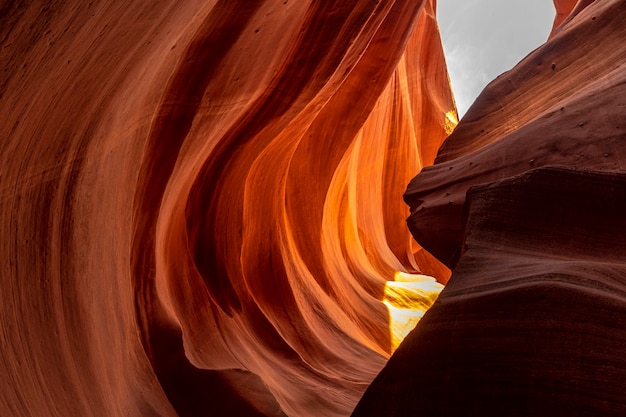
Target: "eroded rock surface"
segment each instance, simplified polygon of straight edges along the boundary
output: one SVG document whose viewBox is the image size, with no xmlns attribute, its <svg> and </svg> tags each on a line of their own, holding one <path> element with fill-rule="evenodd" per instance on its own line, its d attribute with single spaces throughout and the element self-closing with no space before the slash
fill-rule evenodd
<svg viewBox="0 0 626 417">
<path fill-rule="evenodd" d="M 413 241 L 404 223 L 409 211 L 400 198 L 407 182 L 425 166 L 438 162 L 410 184 L 406 198 L 414 208 L 410 227 L 422 244 L 451 267 L 462 256 L 455 279 L 439 303 L 378 378 L 393 385 L 373 384 L 356 413 L 403 414 L 420 403 L 401 401 L 389 389 L 404 393 L 416 374 L 407 372 L 428 357 L 432 388 L 440 381 L 463 384 L 463 357 L 452 355 L 463 347 L 480 359 L 485 357 L 476 335 L 487 321 L 501 335 L 514 322 L 543 350 L 536 354 L 520 343 L 518 352 L 530 358 L 554 359 L 556 352 L 542 339 L 569 331 L 558 347 L 579 346 L 562 364 L 573 367 L 561 375 L 553 364 L 533 377 L 505 348 L 508 342 L 491 336 L 488 353 L 513 370 L 539 404 L 553 391 L 567 411 L 575 392 L 584 411 L 618 410 L 620 368 L 607 358 L 609 348 L 624 343 L 606 329 L 620 329 L 622 260 L 606 259 L 621 243 L 576 263 L 547 260 L 521 291 L 511 286 L 509 268 L 521 262 L 519 253 L 495 255 L 493 237 L 475 226 L 477 247 L 465 240 L 463 209 L 471 185 L 502 180 L 538 167 L 557 164 L 616 173 L 624 168 L 624 1 L 556 1 L 557 19 L 550 41 L 488 87 L 444 146 L 438 149 L 457 123 L 434 13 L 435 1 L 200 0 L 151 2 L 104 0 L 88 2 L 4 2 L 0 8 L 0 284 L 0 416 L 195 416 L 204 415 L 326 417 L 349 415 L 369 384 L 385 364 L 408 326 L 396 323 L 394 314 L 416 317 L 433 303 L 450 270 Z M 606 197 L 608 183 L 621 188 L 620 175 L 558 173 L 557 184 L 576 179 L 602 178 L 595 192 Z M 485 387 L 495 386 L 504 372 L 498 367 L 484 386 L 474 385 L 465 397 L 478 410 Z M 515 182 L 493 188 L 520 198 Z M 535 294 L 533 314 L 520 308 L 531 291 Z M 484 259 L 495 256 L 504 263 L 483 272 Z M 511 322 L 491 321 L 513 305 Z M 546 378 L 541 396 L 532 390 L 538 375 Z M 590 333 L 602 344 L 586 356 Z M 557 272 L 577 285 L 556 283 L 549 274 Z M 476 198 L 473 206 L 489 211 L 491 200 Z M 526 266 L 515 273 L 523 281 L 530 276 Z M 594 238 L 584 226 L 576 236 Z M 489 279 L 474 289 L 471 279 Z M 566 389 L 555 383 L 568 376 Z M 545 331 L 533 333 L 538 320 Z"/>
<path fill-rule="evenodd" d="M 408 210 L 400 199 L 406 183 L 423 166 L 431 163 L 440 144 L 457 122 L 434 14 L 434 1 L 271 1 L 227 0 L 140 2 L 105 0 L 89 2 L 4 2 L 0 8 L 0 211 L 1 319 L 0 406 L 1 416 L 159 416 L 238 415 L 347 416 L 392 352 L 397 329 L 391 329 L 390 310 L 415 297 L 426 309 L 442 287 L 432 278 L 409 278 L 419 271 L 445 281 L 450 271 L 416 245 L 404 225 Z M 409 277 L 404 289 L 397 283 L 388 295 L 386 284 L 397 276 Z M 423 281 L 423 293 L 413 287 Z"/>
<path fill-rule="evenodd" d="M 540 168 L 493 184 L 472 187 L 468 193 L 468 217 L 464 252 L 446 288 L 413 333 L 408 336 L 370 387 L 355 411 L 353 416 L 535 416 L 565 416 L 620 415 L 626 412 L 626 397 L 623 384 L 626 374 L 623 356 L 618 353 L 626 341 L 626 261 L 624 257 L 626 224 L 626 174 L 621 174 L 558 168 Z"/>
</svg>

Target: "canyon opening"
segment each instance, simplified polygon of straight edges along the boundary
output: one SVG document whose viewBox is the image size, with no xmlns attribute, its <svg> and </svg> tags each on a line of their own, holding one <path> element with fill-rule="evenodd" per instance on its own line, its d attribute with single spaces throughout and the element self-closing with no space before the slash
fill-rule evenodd
<svg viewBox="0 0 626 417">
<path fill-rule="evenodd" d="M 626 367 L 620 353 L 625 344 L 626 158 L 626 8 L 623 0 L 554 0 L 541 40 L 513 60 L 505 72 L 490 79 L 459 120 L 437 18 L 437 1 L 198 0 L 153 2 L 103 0 L 93 1 L 5 2 L 0 8 L 0 261 L 0 377 L 0 416 L 103 417 L 287 416 L 291 417 L 472 416 L 593 416 L 626 414 Z"/>
</svg>

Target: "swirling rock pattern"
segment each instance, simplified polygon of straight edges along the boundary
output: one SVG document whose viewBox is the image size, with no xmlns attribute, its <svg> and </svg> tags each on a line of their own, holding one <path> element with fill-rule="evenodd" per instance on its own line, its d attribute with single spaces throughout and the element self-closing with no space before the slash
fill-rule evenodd
<svg viewBox="0 0 626 417">
<path fill-rule="evenodd" d="M 0 138 L 1 242 L 0 317 L 2 352 L 0 363 L 0 416 L 154 416 L 243 415 L 347 416 L 389 356 L 398 335 L 390 327 L 390 312 L 431 304 L 442 286 L 422 273 L 446 282 L 450 271 L 414 243 L 403 222 L 408 212 L 400 197 L 409 178 L 434 160 L 437 149 L 457 122 L 434 14 L 434 1 L 272 1 L 226 0 L 139 2 L 108 0 L 85 2 L 25 2 L 6 0 L 0 8 Z M 385 284 L 401 276 L 389 292 Z"/>
<path fill-rule="evenodd" d="M 625 342 L 626 310 L 625 222 L 626 184 L 626 34 L 624 1 L 555 1 L 559 13 L 550 40 L 488 86 L 438 152 L 435 164 L 422 171 L 408 186 L 405 198 L 413 210 L 408 222 L 418 241 L 454 270 L 448 285 L 413 333 L 409 335 L 365 393 L 353 416 L 560 416 L 623 415 L 626 411 L 626 365 L 620 353 Z"/>
</svg>

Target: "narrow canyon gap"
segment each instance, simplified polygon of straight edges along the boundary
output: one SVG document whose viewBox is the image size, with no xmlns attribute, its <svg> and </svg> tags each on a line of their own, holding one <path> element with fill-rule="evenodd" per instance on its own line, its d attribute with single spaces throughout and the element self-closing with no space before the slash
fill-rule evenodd
<svg viewBox="0 0 626 417">
<path fill-rule="evenodd" d="M 486 88 L 459 125 L 435 17 L 436 1 L 190 0 L 151 3 L 112 1 L 32 3 L 15 0 L 0 5 L 0 268 L 0 416 L 337 416 L 465 415 L 491 404 L 503 415 L 600 415 L 623 411 L 623 363 L 616 353 L 623 344 L 624 249 L 623 199 L 625 62 L 624 1 L 555 1 L 556 19 L 548 42 Z M 524 406 L 503 411 L 487 395 L 495 385 Z M 516 338 L 534 340 L 533 349 L 510 349 Z M 459 401 L 449 401 L 451 394 L 424 386 L 453 387 Z M 562 201 L 579 203 L 572 212 L 558 207 Z M 432 304 L 415 331 L 399 342 Z"/>
</svg>

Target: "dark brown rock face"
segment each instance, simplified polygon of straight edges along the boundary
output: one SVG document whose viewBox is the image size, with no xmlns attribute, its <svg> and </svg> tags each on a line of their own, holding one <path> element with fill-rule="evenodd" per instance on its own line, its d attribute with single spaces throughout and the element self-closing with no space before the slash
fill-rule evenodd
<svg viewBox="0 0 626 417">
<path fill-rule="evenodd" d="M 540 168 L 510 179 L 471 188 L 467 196 L 468 219 L 463 253 L 450 281 L 434 306 L 396 352 L 365 394 L 352 416 L 560 416 L 621 415 L 626 413 L 624 386 L 626 367 L 621 351 L 626 341 L 626 216 L 626 175 L 555 168 Z"/>
</svg>

